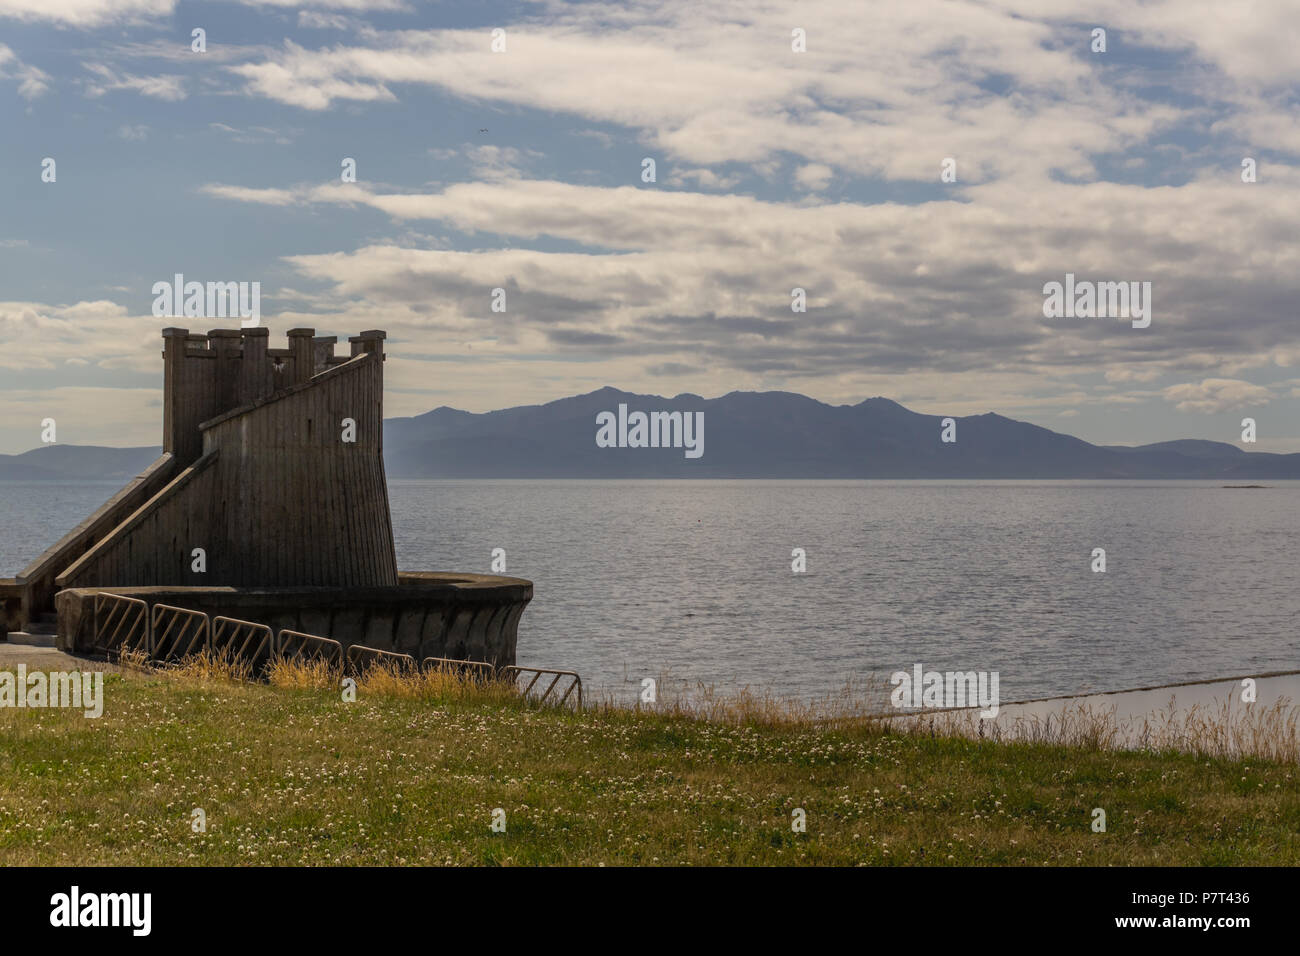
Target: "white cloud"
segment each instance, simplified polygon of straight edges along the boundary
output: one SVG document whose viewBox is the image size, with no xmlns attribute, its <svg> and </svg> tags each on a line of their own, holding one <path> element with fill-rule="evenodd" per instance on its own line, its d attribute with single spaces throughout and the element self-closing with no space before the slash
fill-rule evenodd
<svg viewBox="0 0 1300 956">
<path fill-rule="evenodd" d="M 550 5 L 546 21 L 507 24 L 508 52 L 492 54 L 487 29 L 371 33 L 365 43 L 312 50 L 292 43 L 260 61 L 232 66 L 248 93 L 317 111 L 337 101 L 394 100 L 401 84 L 432 86 L 471 101 L 509 103 L 638 129 L 654 148 L 698 168 L 726 162 L 763 163 L 784 152 L 804 158 L 803 186 L 814 189 L 829 169 L 903 180 L 935 181 L 940 158 L 958 156 L 963 184 L 1009 175 L 1043 177 L 1054 168 L 1087 178 L 1096 153 L 1130 148 L 1196 110 L 1150 102 L 1103 78 L 1107 60 L 1087 54 L 1087 32 L 1077 25 L 1096 18 L 1095 4 L 1030 2 L 981 5 L 919 0 L 891 12 L 887 29 L 850 2 L 707 4 L 672 0 L 628 9 L 604 4 Z M 1262 12 L 1240 29 L 1207 30 L 1206 22 L 1230 26 L 1238 17 L 1206 7 L 1203 22 L 1173 3 L 1146 4 L 1136 13 L 1118 2 L 1103 5 L 1117 42 L 1140 42 L 1200 57 L 1216 81 L 1206 92 L 1271 88 L 1291 70 L 1274 52 L 1285 45 L 1270 36 L 1263 42 L 1270 68 L 1242 54 L 1274 27 L 1284 36 L 1295 33 L 1293 21 L 1279 11 Z M 789 24 L 798 21 L 809 33 L 809 53 L 788 51 Z M 1011 90 L 1007 96 L 989 91 L 990 82 Z M 1242 115 L 1253 115 L 1243 94 Z"/>
<path fill-rule="evenodd" d="M 209 122 L 209 128 L 227 135 L 235 142 L 247 144 L 259 144 L 269 142 L 273 142 L 279 145 L 287 145 L 293 142 L 293 137 L 299 134 L 302 130 L 282 128 L 278 130 L 269 127 L 257 126 L 242 128 L 235 127 L 219 122 Z"/>
<path fill-rule="evenodd" d="M 102 301 L 81 301 L 70 305 L 52 305 L 30 302 L 0 301 L 0 367 L 14 370 L 53 369 L 58 361 L 71 354 L 87 358 L 96 364 L 113 363 L 147 371 L 153 368 L 159 324 L 151 314 L 133 315 L 117 303 Z"/>
<path fill-rule="evenodd" d="M 172 13 L 176 0 L 0 0 L 0 18 L 8 17 L 22 21 L 44 21 L 79 27 L 94 27 L 112 21 L 165 16 Z"/>
<path fill-rule="evenodd" d="M 1243 381 L 1226 379 L 1206 379 L 1201 382 L 1176 385 L 1166 388 L 1163 393 L 1166 400 L 1176 403 L 1178 411 L 1215 414 L 1253 406 L 1268 404 L 1274 397 L 1272 392 L 1267 388 Z"/>
<path fill-rule="evenodd" d="M 161 19 L 172 15 L 177 6 L 177 0 L 0 0 L 0 17 L 30 22 L 50 22 L 82 28 L 93 28 L 116 22 Z M 276 8 L 297 7 L 317 8 L 360 12 L 372 10 L 395 11 L 412 9 L 406 0 L 239 0 L 244 6 Z"/>
<path fill-rule="evenodd" d="M 1105 373 L 1105 381 L 1118 383 L 1139 382 L 1147 382 L 1152 381 L 1164 374 L 1165 370 L 1158 367 L 1124 367 L 1108 368 Z"/>
<path fill-rule="evenodd" d="M 912 1 L 879 18 L 847 0 L 533 4 L 507 22 L 509 53 L 490 53 L 488 29 L 377 31 L 352 16 L 399 3 L 340 0 L 301 5 L 299 25 L 352 31 L 324 47 L 223 45 L 198 77 L 149 76 L 118 49 L 90 66 L 89 96 L 125 89 L 169 101 L 231 83 L 250 95 L 313 111 L 451 95 L 497 118 L 530 111 L 558 117 L 558 131 L 632 158 L 622 188 L 523 178 L 535 155 L 514 146 L 468 144 L 435 156 L 466 159 L 475 180 L 424 193 L 371 185 L 271 183 L 209 184 L 202 192 L 231 202 L 382 210 L 395 228 L 325 246 L 329 253 L 285 257 L 302 280 L 292 324 L 388 328 L 426 356 L 394 353 L 392 381 L 408 411 L 427 411 L 431 385 L 454 404 L 483 408 L 568 394 L 590 385 L 654 386 L 653 368 L 682 388 L 785 387 L 837 401 L 883 393 L 949 413 L 1030 406 L 1068 417 L 1091 404 L 1122 410 L 1163 399 L 1185 411 L 1213 411 L 1274 394 L 1237 378 L 1248 369 L 1300 363 L 1292 304 L 1300 297 L 1300 245 L 1290 240 L 1300 213 L 1300 171 L 1280 160 L 1261 161 L 1258 185 L 1241 184 L 1234 152 L 1300 155 L 1300 126 L 1293 107 L 1297 19 L 1280 5 L 1255 8 L 1197 0 L 1143 3 L 1067 0 Z M 63 352 L 155 369 L 157 325 L 94 302 L 73 307 L 0 303 L 0 360 L 38 368 L 45 350 L 29 347 L 31 323 Z M 1041 283 L 1067 273 L 1104 279 L 1154 281 L 1155 317 L 1146 333 L 1119 322 L 1043 320 Z M 957 157 L 960 181 L 937 202 L 823 201 L 831 183 L 856 199 L 865 180 L 936 183 L 942 157 Z M 1141 44 L 1169 51 L 1180 82 L 1177 100 L 1152 100 L 1150 75 L 1130 56 L 1088 54 L 1088 24 L 1105 23 L 1116 55 Z M 82 25 L 173 5 L 50 0 L 41 18 Z M 1159 175 L 1160 166 L 1218 162 L 1167 188 L 1092 181 L 1098 153 L 1142 176 Z M 272 141 L 273 129 L 242 125 L 237 99 L 213 129 L 240 142 Z M 1219 138 L 1213 149 L 1152 145 L 1179 123 Z M 753 178 L 798 202 L 719 194 Z M 183 74 L 184 44 L 134 44 Z M 641 155 L 657 157 L 663 189 L 637 183 Z M 1072 379 L 1104 373 L 1122 392 L 1083 391 Z M 487 289 L 509 288 L 508 315 L 487 311 Z M 790 313 L 789 289 L 808 288 L 810 312 Z M 789 28 L 808 29 L 808 54 L 789 52 Z M 251 3 L 292 24 L 288 0 Z M 596 176 L 575 169 L 571 180 L 609 182 L 610 153 Z M 36 2 L 0 0 L 0 17 L 34 9 Z M 14 76 L 16 55 L 0 45 L 0 75 Z M 1198 382 L 1162 390 L 1148 383 L 1173 375 Z M 41 73 L 23 95 L 37 95 L 50 78 Z"/>
<path fill-rule="evenodd" d="M 1300 250 L 1292 243 L 1259 243 L 1259 235 L 1283 234 L 1300 215 L 1300 173 L 1291 172 L 1288 187 L 1250 193 L 1230 175 L 1159 189 L 1117 184 L 991 184 L 972 189 L 973 202 L 803 204 L 649 188 L 583 186 L 545 180 L 503 180 L 454 184 L 436 193 L 398 193 L 341 183 L 268 189 L 213 184 L 207 194 L 244 202 L 375 208 L 402 224 L 429 220 L 477 239 L 469 252 L 382 240 L 352 251 L 288 257 L 301 275 L 327 290 L 321 301 L 360 320 L 395 325 L 433 351 L 492 338 L 495 358 L 566 354 L 640 375 L 647 364 L 708 365 L 711 376 L 853 398 L 883 375 L 937 381 L 948 396 L 964 387 L 987 404 L 990 381 L 1002 374 L 1020 380 L 1022 390 L 1060 391 L 1061 380 L 1105 370 L 1108 382 L 1140 383 L 1182 371 L 1211 372 L 1273 364 L 1295 342 L 1294 324 L 1269 304 L 1300 297 Z M 1124 322 L 1042 319 L 1042 283 L 1067 273 L 1155 281 L 1154 325 L 1147 335 Z M 1133 404 L 1159 399 L 1160 390 L 1069 400 Z M 487 289 L 507 287 L 511 309 L 505 317 L 486 311 Z M 526 247 L 541 239 L 560 239 L 592 250 L 559 253 Z M 789 312 L 789 289 L 807 288 L 810 312 L 796 317 Z"/>
<path fill-rule="evenodd" d="M 333 10 L 343 10 L 355 12 L 376 11 L 410 11 L 413 5 L 407 0 L 239 0 L 243 5 L 254 7 L 289 8 L 312 7 Z"/>
<path fill-rule="evenodd" d="M 541 154 L 534 151 L 493 145 L 466 146 L 465 152 L 476 175 L 484 179 L 495 180 L 516 179 L 522 177 L 522 167 Z"/>
<path fill-rule="evenodd" d="M 144 96 L 167 101 L 180 101 L 186 99 L 185 82 L 183 77 L 176 75 L 139 76 L 117 72 L 103 63 L 84 63 L 83 67 L 99 79 L 85 81 L 86 96 L 97 98 L 109 92 L 123 90 L 134 91 Z"/>
<path fill-rule="evenodd" d="M 298 26 L 305 29 L 336 30 L 349 31 L 360 28 L 364 23 L 353 17 L 337 14 L 308 10 L 300 10 L 298 16 Z"/>
<path fill-rule="evenodd" d="M 18 92 L 24 99 L 33 100 L 47 92 L 50 86 L 51 77 L 39 68 L 23 63 L 8 46 L 0 43 L 0 79 L 16 79 L 18 83 Z"/>
<path fill-rule="evenodd" d="M 274 189 L 257 189 L 228 185 L 214 184 L 202 187 L 201 192 L 216 197 L 241 202 L 253 202 L 265 205 L 286 206 L 294 204 L 300 201 L 292 190 Z"/>
<path fill-rule="evenodd" d="M 820 163 L 813 163 L 799 167 L 795 173 L 795 182 L 801 188 L 808 191 L 818 192 L 825 189 L 834 175 L 833 171 L 830 167 Z"/>
</svg>

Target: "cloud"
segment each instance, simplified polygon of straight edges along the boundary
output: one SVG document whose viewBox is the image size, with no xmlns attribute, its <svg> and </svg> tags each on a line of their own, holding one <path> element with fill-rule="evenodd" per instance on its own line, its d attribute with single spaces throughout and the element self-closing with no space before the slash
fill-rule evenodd
<svg viewBox="0 0 1300 956">
<path fill-rule="evenodd" d="M 1260 243 L 1262 234 L 1283 234 L 1300 214 L 1300 189 L 1252 192 L 1228 175 L 1157 190 L 1122 184 L 992 184 L 972 189 L 976 202 L 803 204 L 649 188 L 582 186 L 548 180 L 508 180 L 455 184 L 433 193 L 398 193 L 341 183 L 268 189 L 211 184 L 204 193 L 243 202 L 375 208 L 399 223 L 428 219 L 473 238 L 474 250 L 424 249 L 379 242 L 356 250 L 287 258 L 296 270 L 362 309 L 401 305 L 460 336 L 478 324 L 521 348 L 582 348 L 591 358 L 648 353 L 668 362 L 707 354 L 714 369 L 812 382 L 824 375 L 865 378 L 874 372 L 952 374 L 999 370 L 1026 375 L 1081 376 L 1103 367 L 1110 382 L 1145 382 L 1176 371 L 1265 366 L 1298 342 L 1289 306 L 1300 294 L 1300 254 L 1293 243 Z M 1042 319 L 1042 284 L 1066 274 L 1153 281 L 1156 292 L 1152 330 L 1134 330 L 1125 322 Z M 486 289 L 509 289 L 510 319 L 483 313 Z M 558 252 L 526 247 L 545 240 L 563 240 L 587 251 Z M 790 313 L 790 289 L 807 289 L 808 313 Z"/>
<path fill-rule="evenodd" d="M 182 76 L 174 75 L 139 76 L 117 72 L 103 63 L 84 63 L 83 67 L 99 79 L 86 80 L 84 84 L 86 95 L 92 98 L 97 98 L 109 92 L 124 90 L 133 91 L 147 97 L 169 101 L 181 101 L 187 97 Z"/>
<path fill-rule="evenodd" d="M 81 28 L 93 28 L 116 22 L 159 20 L 172 16 L 177 6 L 177 0 L 0 0 L 0 17 L 29 22 L 51 22 Z M 355 12 L 410 10 L 410 5 L 404 0 L 239 0 L 243 6 L 275 8 L 298 7 L 331 9 Z"/>
<path fill-rule="evenodd" d="M 354 17 L 337 14 L 308 10 L 299 10 L 297 23 L 300 28 L 309 29 L 350 31 L 358 29 L 364 26 L 364 22 Z"/>
<path fill-rule="evenodd" d="M 0 391 L 8 409 L 0 433 L 11 442 L 14 451 L 24 451 L 39 445 L 40 423 L 46 418 L 53 418 L 57 425 L 58 439 L 64 444 L 92 444 L 119 447 L 137 447 L 161 444 L 161 416 L 157 407 L 151 407 L 149 402 L 158 400 L 159 389 L 148 387 L 57 385 L 46 388 L 19 388 Z"/>
<path fill-rule="evenodd" d="M 697 374 L 706 371 L 705 367 L 677 362 L 666 362 L 646 367 L 646 373 L 652 376 L 661 377 L 672 377 Z"/>
<path fill-rule="evenodd" d="M 412 3 L 407 0 L 238 0 L 245 6 L 255 7 L 288 8 L 312 7 L 330 10 L 343 10 L 353 12 L 384 11 L 391 12 L 409 12 L 412 8 Z"/>
<path fill-rule="evenodd" d="M 273 142 L 279 145 L 287 145 L 293 142 L 293 137 L 299 134 L 302 130 L 274 129 L 269 127 L 257 126 L 245 128 L 233 127 L 220 122 L 209 122 L 209 128 L 227 135 L 235 142 L 247 144 L 259 144 L 269 142 Z"/>
<path fill-rule="evenodd" d="M 516 179 L 522 177 L 522 168 L 530 160 L 541 156 L 535 151 L 492 145 L 466 146 L 464 151 L 475 174 L 482 178 L 491 180 L 506 179 Z"/>
<path fill-rule="evenodd" d="M 728 162 L 759 164 L 788 153 L 804 159 L 803 184 L 810 189 L 826 179 L 824 168 L 897 180 L 935 181 L 942 156 L 960 157 L 963 183 L 1011 175 L 1045 176 L 1054 168 L 1084 178 L 1093 174 L 1092 155 L 1126 149 L 1194 113 L 1185 107 L 1148 101 L 1103 78 L 1104 60 L 1086 55 L 1087 31 L 1076 24 L 1093 21 L 1097 11 L 1081 4 L 1058 4 L 1046 11 L 1032 3 L 965 5 L 919 0 L 892 14 L 888 31 L 844 0 L 799 4 L 747 3 L 742 17 L 731 6 L 669 1 L 630 9 L 603 4 L 550 6 L 545 23 L 529 20 L 507 25 L 507 52 L 492 54 L 487 29 L 373 32 L 362 42 L 312 50 L 293 43 L 257 62 L 230 67 L 249 94 L 316 111 L 337 101 L 397 100 L 400 85 L 430 86 L 469 101 L 510 104 L 637 129 L 652 148 L 698 169 Z M 1165 18 L 1139 16 L 1131 39 L 1218 56 L 1214 68 L 1259 70 L 1225 46 L 1202 47 L 1194 41 L 1204 36 L 1167 4 L 1153 4 Z M 809 51 L 798 55 L 788 49 L 790 23 L 797 21 L 809 32 Z M 1121 30 L 1132 20 L 1121 4 L 1110 4 L 1108 23 Z M 1266 13 L 1262 18 L 1287 32 L 1286 17 Z M 1000 96 L 992 85 L 1015 91 Z"/>
<path fill-rule="evenodd" d="M 43 21 L 84 28 L 95 27 L 114 21 L 164 17 L 172 13 L 177 0 L 0 0 L 0 17 L 32 22 Z"/>
<path fill-rule="evenodd" d="M 156 363 L 158 320 L 148 313 L 133 316 L 126 308 L 109 301 L 79 301 L 70 305 L 51 305 L 32 302 L 0 301 L 0 367 L 17 371 L 54 369 L 68 354 L 89 358 L 94 364 L 151 371 Z"/>
<path fill-rule="evenodd" d="M 1164 374 L 1164 369 L 1157 367 L 1152 368 L 1130 367 L 1108 368 L 1105 373 L 1105 381 L 1112 383 L 1145 382 L 1152 381 Z"/>
<path fill-rule="evenodd" d="M 325 110 L 336 100 L 360 102 L 396 102 L 396 96 L 381 83 L 346 80 L 335 77 L 311 62 L 313 54 L 289 40 L 285 40 L 285 50 L 279 60 L 234 65 L 227 68 L 232 73 L 245 79 L 248 92 L 310 110 Z"/>
<path fill-rule="evenodd" d="M 743 177 L 739 174 L 721 174 L 706 168 L 675 168 L 670 171 L 669 177 L 665 181 L 668 185 L 683 186 L 691 182 L 698 188 L 717 190 L 729 190 L 739 184 Z"/>
<path fill-rule="evenodd" d="M 795 173 L 795 182 L 802 189 L 814 192 L 824 190 L 834 175 L 834 171 L 829 166 L 819 163 L 811 163 L 798 168 Z"/>
<path fill-rule="evenodd" d="M 25 99 L 33 100 L 47 92 L 50 87 L 51 77 L 39 68 L 23 63 L 8 46 L 0 43 L 0 79 L 18 79 L 18 94 Z"/>
<path fill-rule="evenodd" d="M 1163 395 L 1167 401 L 1174 402 L 1179 411 L 1215 414 L 1253 406 L 1268 404 L 1274 397 L 1270 389 L 1244 381 L 1227 379 L 1206 379 L 1198 384 L 1190 383 L 1171 386 L 1164 390 Z"/>
<path fill-rule="evenodd" d="M 377 30 L 361 14 L 402 5 L 342 0 L 294 6 L 268 1 L 257 45 L 221 44 L 193 75 L 186 43 L 109 43 L 88 58 L 87 94 L 129 90 L 168 101 L 200 90 L 272 101 L 207 100 L 232 107 L 208 128 L 237 142 L 280 142 L 271 126 L 286 116 L 342 129 L 353 112 L 420 127 L 433 99 L 472 129 L 493 126 L 491 138 L 456 132 L 434 156 L 473 181 L 400 186 L 329 183 L 266 180 L 268 163 L 219 166 L 203 194 L 234 203 L 319 210 L 321 229 L 274 248 L 293 272 L 293 324 L 386 328 L 408 348 L 392 360 L 397 399 L 423 412 L 431 391 L 480 408 L 571 393 L 587 385 L 652 383 L 658 375 L 707 394 L 714 386 L 790 388 L 835 401 L 882 393 L 948 413 L 1029 407 L 1064 416 L 1092 407 L 1203 410 L 1241 399 L 1249 370 L 1300 363 L 1294 304 L 1300 296 L 1300 246 L 1291 239 L 1300 213 L 1300 127 L 1294 111 L 1296 18 L 1273 6 L 1242 12 L 1207 0 L 1144 3 L 1007 0 L 967 3 L 914 0 L 882 23 L 846 0 L 522 4 L 507 18 L 508 53 L 491 53 L 488 28 Z M 1154 282 L 1156 312 L 1148 331 L 1115 321 L 1043 319 L 1041 285 L 1068 272 L 1098 280 Z M 116 323 L 135 335 L 134 317 L 82 319 L 63 305 L 8 303 L 71 351 L 111 363 L 132 361 L 107 339 Z M 1110 29 L 1111 54 L 1090 55 L 1086 39 L 1094 22 Z M 345 31 L 278 42 L 295 21 L 302 27 Z M 1239 160 L 1260 157 L 1260 182 L 1241 184 Z M 660 184 L 639 183 L 639 159 L 656 158 Z M 4 348 L 39 363 L 11 324 Z M 942 157 L 958 159 L 958 183 L 939 187 Z M 791 26 L 808 30 L 808 53 L 789 51 Z M 790 288 L 808 289 L 808 312 L 790 312 Z M 507 289 L 509 313 L 489 310 L 490 289 Z M 426 131 L 406 140 L 415 159 L 431 144 Z M 83 11 L 136 8 L 84 0 Z M 52 0 L 47 18 L 79 5 Z M 305 152 L 294 168 L 320 168 Z M 511 125 L 528 135 L 508 146 Z"/>
<path fill-rule="evenodd" d="M 239 202 L 250 202 L 274 206 L 290 206 L 299 201 L 294 191 L 281 189 L 255 189 L 229 185 L 212 184 L 202 187 L 200 191 L 207 195 Z"/>
</svg>

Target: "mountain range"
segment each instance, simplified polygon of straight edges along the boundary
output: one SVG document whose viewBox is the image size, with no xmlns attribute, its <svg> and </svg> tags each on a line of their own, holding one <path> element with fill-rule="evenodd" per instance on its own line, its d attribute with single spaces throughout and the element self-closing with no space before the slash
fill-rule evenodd
<svg viewBox="0 0 1300 956">
<path fill-rule="evenodd" d="M 711 400 L 687 393 L 670 398 L 630 393 L 608 388 L 543 404 L 473 414 L 444 406 L 418 416 L 385 420 L 385 467 L 390 478 L 792 478 L 1217 479 L 1231 480 L 1300 478 L 1300 454 L 1249 453 L 1231 444 L 1197 439 L 1174 440 L 1139 446 L 1103 446 L 993 413 L 955 418 L 955 442 L 941 442 L 943 416 L 919 414 L 879 396 L 853 405 L 831 405 L 789 392 L 733 392 Z M 0 479 L 126 479 L 142 471 L 160 449 L 54 445 L 0 458 Z M 703 413 L 703 454 L 688 458 L 683 448 L 598 447 L 598 413 L 618 414 L 622 404 L 628 411 Z"/>
</svg>

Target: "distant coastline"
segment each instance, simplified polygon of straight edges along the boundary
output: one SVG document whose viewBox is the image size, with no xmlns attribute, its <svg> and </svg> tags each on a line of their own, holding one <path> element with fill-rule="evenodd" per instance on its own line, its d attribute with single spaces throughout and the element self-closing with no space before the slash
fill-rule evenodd
<svg viewBox="0 0 1300 956">
<path fill-rule="evenodd" d="M 416 417 L 385 419 L 385 462 L 388 478 L 529 479 L 627 478 L 804 479 L 1214 480 L 1233 485 L 1300 478 L 1300 455 L 1251 452 L 1226 442 L 1186 438 L 1133 447 L 1100 445 L 992 413 L 954 418 L 916 413 L 886 398 L 871 398 L 857 404 L 833 406 L 789 392 L 734 392 L 712 399 L 686 394 L 670 398 L 605 389 L 544 404 L 476 413 L 441 407 Z M 0 480 L 124 479 L 136 475 L 158 455 L 157 447 L 119 448 L 52 444 L 17 455 L 0 455 Z M 673 448 L 604 447 L 596 441 L 598 416 L 621 405 L 703 416 L 710 430 L 707 451 L 694 459 Z"/>
</svg>

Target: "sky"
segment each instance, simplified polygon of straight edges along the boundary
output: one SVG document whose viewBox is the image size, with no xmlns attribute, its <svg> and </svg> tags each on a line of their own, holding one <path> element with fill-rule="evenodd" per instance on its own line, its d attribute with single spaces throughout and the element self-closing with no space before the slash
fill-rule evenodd
<svg viewBox="0 0 1300 956">
<path fill-rule="evenodd" d="M 1300 452 L 1300 14 L 1292 2 L 1002 0 L 865 3 L 861 0 L 452 3 L 379 0 L 179 2 L 175 0 L 0 0 L 0 454 L 39 446 L 44 418 L 55 418 L 61 443 L 131 446 L 160 443 L 162 327 L 236 327 L 236 320 L 154 317 L 152 287 L 179 272 L 194 281 L 258 281 L 274 348 L 294 326 L 338 336 L 387 329 L 386 415 L 414 415 L 442 405 L 476 411 L 543 402 L 608 386 L 665 396 L 787 389 L 838 405 L 881 395 L 928 414 L 999 413 L 1108 445 L 1193 437 L 1240 443 L 1243 417 L 1257 420 L 1257 451 Z M 1151 322 L 1044 316 L 1044 285 L 1069 275 L 1093 282 L 1151 282 Z M 807 311 L 792 311 L 792 289 L 805 289 Z M 505 312 L 493 311 L 493 289 L 505 289 Z M 344 159 L 356 161 L 356 182 L 344 182 Z"/>
</svg>

